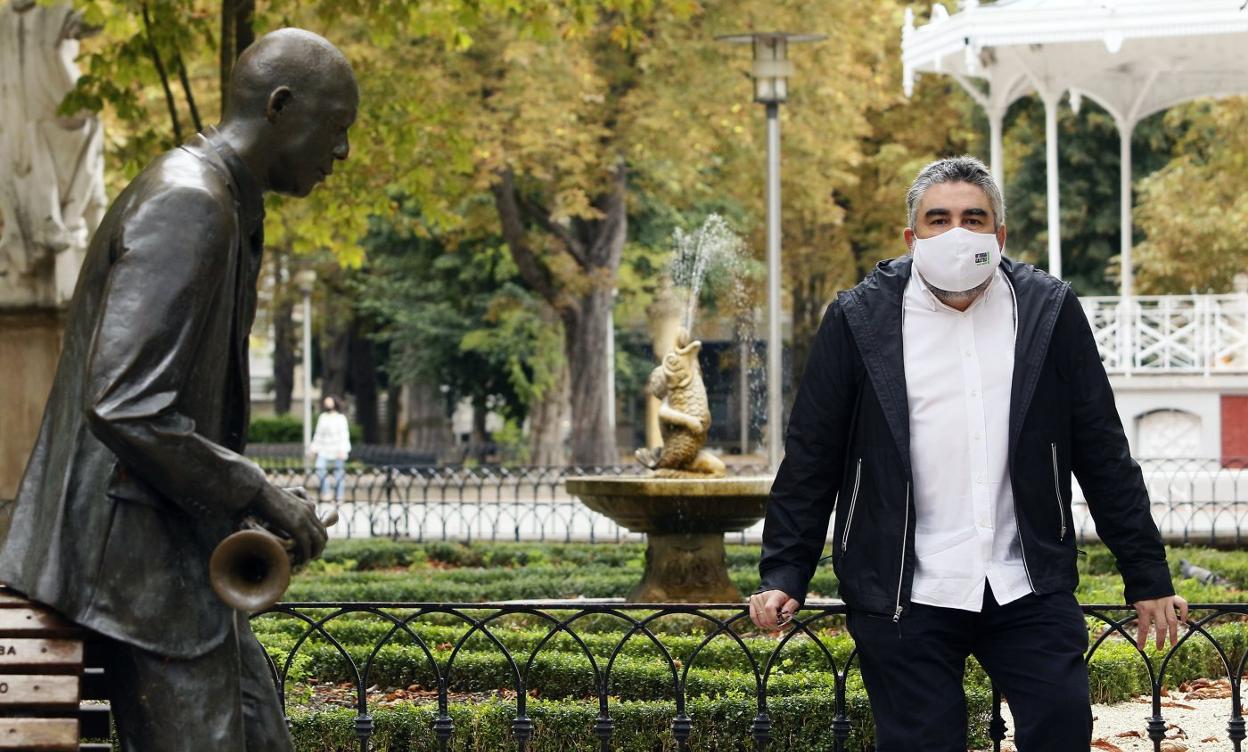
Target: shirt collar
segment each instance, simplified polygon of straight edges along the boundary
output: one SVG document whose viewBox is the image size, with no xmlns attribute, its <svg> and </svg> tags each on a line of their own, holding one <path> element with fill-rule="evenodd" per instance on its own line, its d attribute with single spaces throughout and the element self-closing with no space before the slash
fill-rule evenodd
<svg viewBox="0 0 1248 752">
<path fill-rule="evenodd" d="M 207 126 L 203 132 L 205 139 L 226 166 L 237 192 L 236 197 L 240 207 L 241 217 L 249 235 L 262 227 L 265 214 L 263 187 L 259 180 L 228 142 L 215 127 Z"/>
<path fill-rule="evenodd" d="M 974 302 L 963 312 L 953 308 L 940 301 L 931 290 L 916 267 L 911 266 L 913 271 L 912 278 L 916 285 L 919 292 L 919 296 L 931 311 L 946 311 L 956 313 L 969 313 L 978 306 L 992 299 L 994 292 L 1002 286 L 997 279 L 1003 274 L 999 268 L 995 270 L 987 286 Z"/>
</svg>

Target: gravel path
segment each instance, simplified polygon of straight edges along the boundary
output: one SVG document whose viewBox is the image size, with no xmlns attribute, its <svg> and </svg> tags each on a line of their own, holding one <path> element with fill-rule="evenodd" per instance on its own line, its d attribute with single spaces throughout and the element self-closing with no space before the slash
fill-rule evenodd
<svg viewBox="0 0 1248 752">
<path fill-rule="evenodd" d="M 1231 710 L 1230 705 L 1231 690 L 1228 679 L 1216 680 L 1199 680 L 1181 685 L 1162 697 L 1162 716 L 1167 724 L 1166 739 L 1161 746 L 1162 752 L 1225 752 L 1232 748 L 1226 732 Z M 1151 700 L 1147 696 L 1116 704 L 1093 706 L 1094 726 L 1092 752 L 1152 752 L 1153 746 L 1147 735 L 1147 721 L 1151 714 Z M 1008 734 L 1002 752 L 1016 752 L 1012 734 Z M 1013 725 L 1007 709 L 1006 718 L 1007 728 Z"/>
</svg>

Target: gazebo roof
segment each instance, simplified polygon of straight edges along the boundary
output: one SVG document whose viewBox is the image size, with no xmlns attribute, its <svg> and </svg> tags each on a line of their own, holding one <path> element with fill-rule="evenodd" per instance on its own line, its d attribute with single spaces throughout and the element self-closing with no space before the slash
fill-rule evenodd
<svg viewBox="0 0 1248 752">
<path fill-rule="evenodd" d="M 1017 99 L 1033 91 L 1054 98 L 1067 91 L 1095 100 L 1128 127 L 1146 116 L 1185 101 L 1208 96 L 1223 96 L 1248 92 L 1248 67 L 1243 60 L 1248 22 L 1245 0 L 1007 0 L 984 6 L 975 0 L 962 0 L 958 13 L 951 15 L 941 3 L 934 4 L 930 23 L 915 29 L 912 13 L 908 9 L 902 42 L 905 90 L 911 92 L 916 73 L 941 73 L 961 79 L 982 78 L 990 84 L 980 104 L 1002 111 Z"/>
</svg>

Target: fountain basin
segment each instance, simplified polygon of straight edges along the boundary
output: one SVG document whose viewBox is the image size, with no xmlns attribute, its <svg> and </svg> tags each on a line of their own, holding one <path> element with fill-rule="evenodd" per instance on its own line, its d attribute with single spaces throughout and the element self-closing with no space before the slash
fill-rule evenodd
<svg viewBox="0 0 1248 752">
<path fill-rule="evenodd" d="M 566 489 L 589 508 L 603 514 L 628 530 L 648 535 L 644 579 L 628 594 L 628 602 L 740 602 L 741 594 L 729 579 L 723 540 L 724 533 L 746 529 L 764 517 L 773 478 L 769 476 L 704 478 L 608 477 L 572 477 L 566 480 Z"/>
</svg>

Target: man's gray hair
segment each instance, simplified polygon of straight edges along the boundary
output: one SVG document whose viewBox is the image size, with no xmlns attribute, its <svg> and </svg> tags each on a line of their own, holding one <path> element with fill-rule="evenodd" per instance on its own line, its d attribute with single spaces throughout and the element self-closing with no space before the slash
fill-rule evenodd
<svg viewBox="0 0 1248 752">
<path fill-rule="evenodd" d="M 983 162 L 973 156 L 965 155 L 937 160 L 924 167 L 917 175 L 907 193 L 908 227 L 915 228 L 918 206 L 923 196 L 930 187 L 937 184 L 962 182 L 977 186 L 983 190 L 989 199 L 993 213 L 994 229 L 998 229 L 1005 219 L 1005 203 L 1002 191 Z"/>
</svg>

